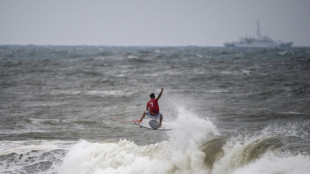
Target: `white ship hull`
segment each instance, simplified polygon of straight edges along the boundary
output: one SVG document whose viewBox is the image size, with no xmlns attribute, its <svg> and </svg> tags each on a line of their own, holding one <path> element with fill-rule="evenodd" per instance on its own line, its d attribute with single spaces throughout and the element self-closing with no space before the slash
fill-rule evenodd
<svg viewBox="0 0 310 174">
<path fill-rule="evenodd" d="M 259 21 L 257 21 L 257 38 L 252 37 L 248 37 L 240 38 L 238 42 L 230 42 L 224 43 L 225 47 L 245 47 L 250 48 L 248 47 L 261 48 L 283 48 L 281 47 L 287 48 L 292 46 L 293 44 L 293 42 L 287 42 L 275 41 L 270 38 L 271 37 L 266 36 L 262 36 L 260 31 L 261 31 L 259 24 Z"/>
<path fill-rule="evenodd" d="M 230 43 L 224 43 L 225 47 L 243 47 L 252 48 L 250 47 L 257 48 L 288 48 L 292 46 L 293 44 L 293 42 L 276 43 L 269 43 L 271 44 L 267 43 L 268 44 L 264 43 L 255 43 L 249 44 L 234 42 Z"/>
</svg>

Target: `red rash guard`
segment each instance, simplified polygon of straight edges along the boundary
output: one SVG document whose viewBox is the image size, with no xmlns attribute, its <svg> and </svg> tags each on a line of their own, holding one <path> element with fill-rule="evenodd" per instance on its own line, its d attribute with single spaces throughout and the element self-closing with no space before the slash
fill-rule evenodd
<svg viewBox="0 0 310 174">
<path fill-rule="evenodd" d="M 151 99 L 147 104 L 148 109 L 149 107 L 149 112 L 152 114 L 158 114 L 159 113 L 159 109 L 158 100 L 155 98 Z"/>
</svg>

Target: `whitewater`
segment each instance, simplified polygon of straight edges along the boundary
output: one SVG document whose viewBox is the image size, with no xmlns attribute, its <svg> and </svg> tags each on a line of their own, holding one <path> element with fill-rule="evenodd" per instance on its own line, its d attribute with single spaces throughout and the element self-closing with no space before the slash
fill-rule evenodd
<svg viewBox="0 0 310 174">
<path fill-rule="evenodd" d="M 206 173 L 219 174 L 232 173 L 236 174 L 255 173 L 308 173 L 310 166 L 310 159 L 308 155 L 304 154 L 293 154 L 286 151 L 283 147 L 283 142 L 286 135 L 275 134 L 273 135 L 263 132 L 259 135 L 252 137 L 239 137 L 229 138 L 220 135 L 217 129 L 210 121 L 198 118 L 195 114 L 180 108 L 180 113 L 174 123 L 176 128 L 172 131 L 167 133 L 168 140 L 144 146 L 138 145 L 131 141 L 124 139 L 114 142 L 101 142 L 91 143 L 83 140 L 74 145 L 69 151 L 65 158 L 59 173 L 130 173 Z"/>
<path fill-rule="evenodd" d="M 204 47 L 124 47 L 82 46 L 31 46 L 0 46 L 0 173 L 75 174 L 134 174 L 138 173 L 155 174 L 249 174 L 307 174 L 310 170 L 310 115 L 310 48 L 264 49 L 239 49 Z M 157 131 L 140 128 L 128 121 L 141 117 L 151 92 L 158 94 L 162 86 L 165 90 L 159 102 L 165 122 L 174 128 L 170 131 Z"/>
</svg>

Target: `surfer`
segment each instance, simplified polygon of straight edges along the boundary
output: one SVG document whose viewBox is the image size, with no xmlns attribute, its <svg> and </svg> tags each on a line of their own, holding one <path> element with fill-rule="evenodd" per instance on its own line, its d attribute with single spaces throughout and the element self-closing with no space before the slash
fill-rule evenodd
<svg viewBox="0 0 310 174">
<path fill-rule="evenodd" d="M 163 115 L 158 111 L 160 110 L 159 108 L 158 101 L 160 98 L 162 94 L 164 89 L 162 88 L 161 87 L 161 91 L 158 95 L 156 99 L 154 93 L 152 93 L 149 95 L 151 99 L 147 102 L 146 109 L 146 110 L 142 115 L 140 119 L 139 121 L 138 119 L 138 123 L 141 123 L 145 116 L 146 115 L 151 118 L 154 119 L 160 119 L 159 127 L 161 127 L 162 122 L 163 118 Z"/>
</svg>

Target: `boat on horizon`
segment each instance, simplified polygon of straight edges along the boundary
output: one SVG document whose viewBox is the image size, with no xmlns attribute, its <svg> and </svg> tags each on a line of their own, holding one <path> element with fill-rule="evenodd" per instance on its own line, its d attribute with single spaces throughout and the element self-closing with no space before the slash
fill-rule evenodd
<svg viewBox="0 0 310 174">
<path fill-rule="evenodd" d="M 263 36 L 261 34 L 261 30 L 260 25 L 258 20 L 257 22 L 257 38 L 253 37 L 243 37 L 238 40 L 240 41 L 234 42 L 228 42 L 224 43 L 224 46 L 227 47 L 249 47 L 266 48 L 270 48 L 281 47 L 288 48 L 292 46 L 293 44 L 293 42 L 289 42 L 275 41 L 268 36 L 267 35 Z"/>
</svg>

